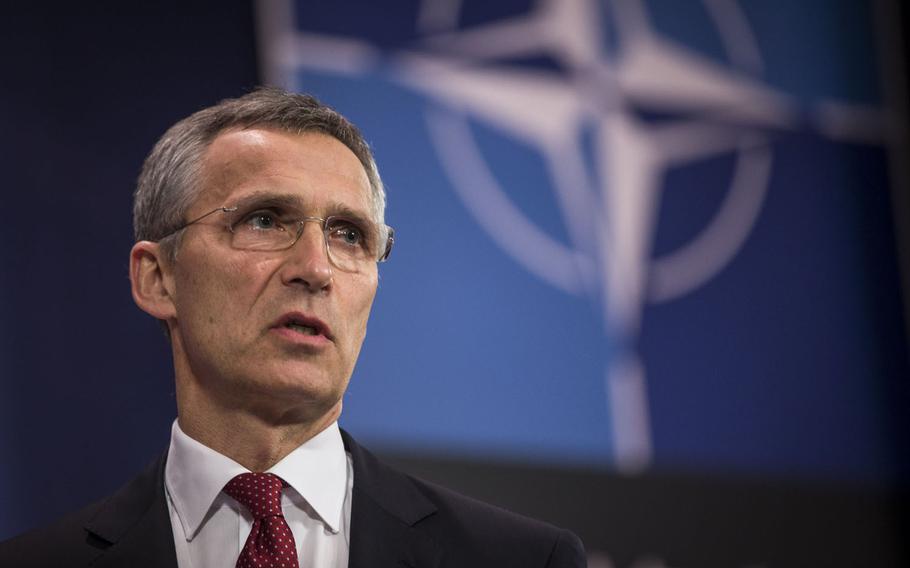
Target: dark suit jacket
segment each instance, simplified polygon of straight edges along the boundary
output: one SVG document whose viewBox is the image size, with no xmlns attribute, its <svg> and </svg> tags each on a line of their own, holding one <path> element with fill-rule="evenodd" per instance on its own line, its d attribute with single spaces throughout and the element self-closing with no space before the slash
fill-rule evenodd
<svg viewBox="0 0 910 568">
<path fill-rule="evenodd" d="M 545 568 L 581 567 L 586 565 L 582 543 L 573 533 L 474 500 L 396 471 L 356 444 L 347 433 L 342 432 L 346 449 L 352 456 L 354 474 L 349 568 L 382 568 L 386 567 Z M 155 568 L 177 568 L 173 537 L 164 487 L 164 468 L 166 456 L 161 456 L 145 471 L 111 496 L 51 525 L 0 544 L 0 568 L 106 567 Z"/>
</svg>

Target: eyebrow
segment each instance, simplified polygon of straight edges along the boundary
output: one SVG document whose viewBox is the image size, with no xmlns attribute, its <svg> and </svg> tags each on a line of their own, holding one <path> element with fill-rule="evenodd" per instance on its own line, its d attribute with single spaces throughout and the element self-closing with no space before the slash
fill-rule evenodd
<svg viewBox="0 0 910 568">
<path fill-rule="evenodd" d="M 257 191 L 243 197 L 237 201 L 231 204 L 224 204 L 228 207 L 235 207 L 241 211 L 246 211 L 253 208 L 267 208 L 269 207 L 295 210 L 300 210 L 304 209 L 303 201 L 298 197 L 293 195 L 264 191 Z"/>
<path fill-rule="evenodd" d="M 307 208 L 304 202 L 299 196 L 295 195 L 270 191 L 256 191 L 243 197 L 227 207 L 236 207 L 239 211 L 244 212 L 259 208 L 272 208 L 285 210 L 303 215 Z M 329 203 L 323 215 L 327 217 L 332 216 L 341 216 L 365 224 L 374 224 L 370 216 L 362 212 L 358 211 L 343 203 L 336 201 Z"/>
</svg>

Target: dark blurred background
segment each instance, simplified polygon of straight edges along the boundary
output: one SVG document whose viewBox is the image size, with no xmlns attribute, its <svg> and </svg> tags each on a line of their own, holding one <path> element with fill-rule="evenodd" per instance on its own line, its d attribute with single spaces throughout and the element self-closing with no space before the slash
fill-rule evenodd
<svg viewBox="0 0 910 568">
<path fill-rule="evenodd" d="M 127 278 L 133 185 L 146 153 L 169 125 L 199 109 L 267 82 L 314 93 L 354 120 L 372 143 L 389 192 L 388 222 L 399 230 L 395 253 L 383 274 L 368 338 L 346 400 L 342 427 L 406 470 L 576 531 L 586 543 L 592 568 L 848 566 L 905 566 L 910 471 L 907 312 L 908 252 L 906 7 L 887 1 L 562 1 L 226 2 L 62 3 L 7 7 L 0 23 L 0 156 L 4 221 L 0 227 L 0 538 L 10 537 L 111 492 L 164 449 L 176 411 L 169 348 L 156 323 L 132 305 Z"/>
</svg>

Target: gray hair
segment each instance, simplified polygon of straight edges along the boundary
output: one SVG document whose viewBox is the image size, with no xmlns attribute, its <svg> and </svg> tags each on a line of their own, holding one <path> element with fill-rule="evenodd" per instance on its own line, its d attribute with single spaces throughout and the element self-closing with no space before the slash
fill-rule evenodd
<svg viewBox="0 0 910 568">
<path fill-rule="evenodd" d="M 145 160 L 134 195 L 133 221 L 135 240 L 160 241 L 185 223 L 185 215 L 200 191 L 200 170 L 202 156 L 215 138 L 226 130 L 235 128 L 270 127 L 293 133 L 320 132 L 336 138 L 352 151 L 364 167 L 371 187 L 371 212 L 373 219 L 384 233 L 385 191 L 371 149 L 357 128 L 339 113 L 310 95 L 293 93 L 270 87 L 262 87 L 238 98 L 224 100 L 216 105 L 199 111 L 175 124 L 161 137 Z M 177 242 L 162 240 L 162 246 L 173 259 L 176 254 Z"/>
</svg>

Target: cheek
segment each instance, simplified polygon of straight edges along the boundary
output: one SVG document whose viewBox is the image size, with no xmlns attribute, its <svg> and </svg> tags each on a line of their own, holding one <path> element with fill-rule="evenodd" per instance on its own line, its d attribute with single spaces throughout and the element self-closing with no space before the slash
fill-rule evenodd
<svg viewBox="0 0 910 568">
<path fill-rule="evenodd" d="M 217 273 L 198 271 L 188 277 L 183 288 L 178 288 L 178 319 L 182 324 L 185 333 L 209 337 L 215 334 L 215 330 L 223 329 L 223 321 L 227 318 L 226 310 L 230 309 L 231 302 L 226 301 L 225 281 Z"/>
<path fill-rule="evenodd" d="M 217 260 L 206 257 L 204 262 L 197 263 L 194 270 L 188 272 L 178 290 L 178 319 L 181 313 L 188 318 L 204 324 L 224 329 L 225 325 L 245 317 L 249 311 L 261 285 L 265 279 L 260 276 L 266 272 L 266 263 L 249 264 L 233 258 L 221 258 Z"/>
</svg>

